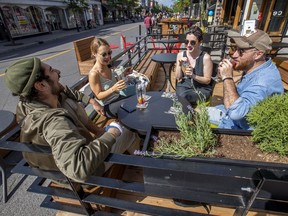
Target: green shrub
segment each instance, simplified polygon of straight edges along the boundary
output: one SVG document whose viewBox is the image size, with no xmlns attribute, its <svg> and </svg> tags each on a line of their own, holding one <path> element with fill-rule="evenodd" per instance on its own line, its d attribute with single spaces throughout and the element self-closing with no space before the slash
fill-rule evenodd
<svg viewBox="0 0 288 216">
<path fill-rule="evenodd" d="M 278 153 L 283 156 L 288 155 L 288 93 L 285 94 L 272 96 L 256 104 L 247 115 L 247 119 L 249 123 L 254 129 L 252 133 L 252 139 L 259 147 L 262 151 L 267 152 L 274 152 Z"/>
</svg>

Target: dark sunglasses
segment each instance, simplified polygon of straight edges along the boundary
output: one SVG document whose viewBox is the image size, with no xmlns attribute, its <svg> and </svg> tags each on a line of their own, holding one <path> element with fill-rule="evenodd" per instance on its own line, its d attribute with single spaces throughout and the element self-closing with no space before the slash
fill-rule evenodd
<svg viewBox="0 0 288 216">
<path fill-rule="evenodd" d="M 248 48 L 243 48 L 233 47 L 234 46 L 230 47 L 229 54 L 231 57 L 236 51 L 240 54 L 238 55 L 241 56 L 247 51 L 257 51 L 254 47 Z"/>
<path fill-rule="evenodd" d="M 105 52 L 101 54 L 100 55 L 105 58 L 107 55 L 111 56 L 112 52 L 112 50 L 111 50 L 109 51 L 108 52 L 108 53 Z"/>
<path fill-rule="evenodd" d="M 185 40 L 185 44 L 188 45 L 189 43 L 194 46 L 197 42 L 198 41 L 192 40 L 188 41 L 190 40 Z"/>
</svg>

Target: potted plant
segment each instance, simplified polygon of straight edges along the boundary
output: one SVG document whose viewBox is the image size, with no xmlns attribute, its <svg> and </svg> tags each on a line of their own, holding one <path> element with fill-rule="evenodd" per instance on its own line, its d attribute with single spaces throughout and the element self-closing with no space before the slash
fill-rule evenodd
<svg viewBox="0 0 288 216">
<path fill-rule="evenodd" d="M 186 116 L 181 113 L 176 114 L 176 120 L 178 127 L 178 131 L 173 132 L 177 134 L 173 139 L 172 133 L 163 130 L 163 128 L 152 127 L 145 140 L 142 154 L 146 156 L 150 156 L 158 158 L 156 162 L 158 168 L 144 168 L 144 174 L 145 190 L 150 191 L 156 190 L 164 196 L 170 196 L 181 199 L 235 207 L 244 214 L 251 208 L 257 210 L 264 210 L 282 212 L 288 212 L 288 205 L 286 205 L 288 200 L 288 164 L 282 163 L 255 161 L 254 158 L 247 160 L 239 158 L 233 159 L 225 157 L 218 153 L 216 141 L 220 138 L 215 134 L 223 134 L 227 137 L 238 133 L 246 138 L 251 132 L 211 129 L 208 120 L 208 116 L 204 105 L 198 104 L 199 111 Z M 264 102 L 256 106 L 251 112 L 248 119 L 256 121 L 255 118 L 261 112 L 261 106 L 266 103 Z M 236 152 L 235 156 L 242 151 L 248 150 L 247 146 L 242 147 L 241 138 L 239 143 L 235 144 L 229 149 Z M 170 134 L 167 141 L 158 137 L 161 133 Z M 262 152 L 258 147 L 258 155 L 260 159 L 269 153 Z M 155 146 L 155 150 L 151 148 L 151 140 L 158 140 Z M 195 141 L 194 145 L 188 145 L 189 140 Z M 278 110 L 276 105 L 271 109 Z M 278 104 L 280 100 L 276 103 L 273 99 L 273 104 Z M 251 135 L 248 140 L 253 141 Z M 256 128 L 252 134 L 255 134 Z"/>
</svg>

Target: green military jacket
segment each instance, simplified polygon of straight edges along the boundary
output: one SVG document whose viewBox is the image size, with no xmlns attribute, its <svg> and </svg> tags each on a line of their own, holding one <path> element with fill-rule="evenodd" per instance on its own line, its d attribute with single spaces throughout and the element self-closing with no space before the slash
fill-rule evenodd
<svg viewBox="0 0 288 216">
<path fill-rule="evenodd" d="M 59 100 L 59 108 L 52 108 L 42 103 L 35 101 L 29 103 L 25 102 L 19 102 L 17 109 L 17 118 L 18 120 L 23 118 L 20 139 L 21 142 L 33 143 L 37 145 L 50 146 L 51 148 L 53 157 L 35 153 L 24 153 L 23 155 L 30 165 L 45 170 L 60 170 L 63 174 L 72 179 L 79 182 L 84 182 L 90 175 L 101 175 L 104 171 L 104 160 L 110 152 L 112 146 L 115 142 L 115 138 L 109 133 L 104 133 L 101 137 L 97 138 L 89 132 L 85 125 L 88 120 L 85 111 L 77 101 L 87 103 L 90 98 L 79 92 L 66 88 L 65 92 L 61 96 Z"/>
</svg>

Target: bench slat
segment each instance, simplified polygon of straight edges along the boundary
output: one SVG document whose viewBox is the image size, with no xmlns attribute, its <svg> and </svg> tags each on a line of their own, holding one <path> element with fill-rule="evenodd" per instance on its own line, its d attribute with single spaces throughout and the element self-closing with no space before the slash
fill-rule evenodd
<svg viewBox="0 0 288 216">
<path fill-rule="evenodd" d="M 286 57 L 275 57 L 273 60 L 275 63 L 277 67 L 280 72 L 281 77 L 283 82 L 284 89 L 288 90 L 288 58 Z"/>
</svg>

